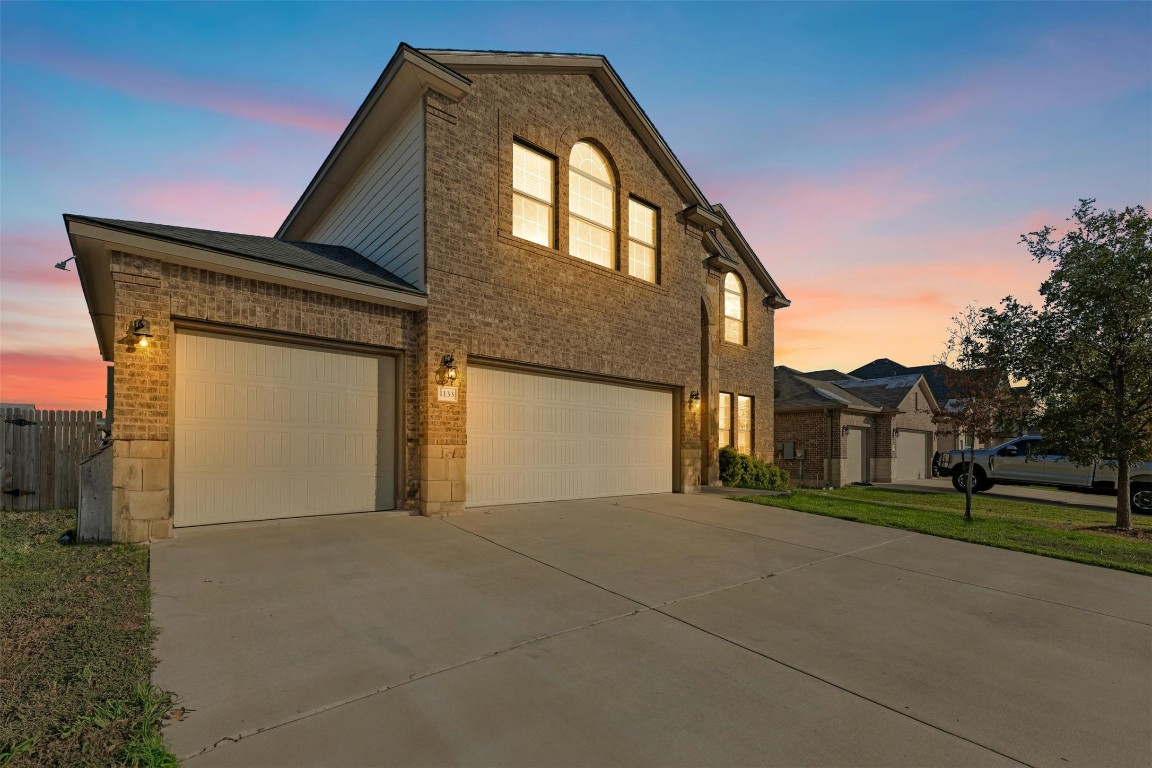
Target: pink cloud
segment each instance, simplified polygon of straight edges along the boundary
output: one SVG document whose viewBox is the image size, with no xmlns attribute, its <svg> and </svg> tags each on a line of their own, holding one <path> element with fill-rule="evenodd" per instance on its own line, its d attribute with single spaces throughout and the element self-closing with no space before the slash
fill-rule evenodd
<svg viewBox="0 0 1152 768">
<path fill-rule="evenodd" d="M 949 231 L 898 236 L 862 235 L 852 243 L 852 259 L 826 263 L 824 268 L 802 260 L 798 266 L 786 254 L 774 253 L 766 262 L 793 304 L 776 314 L 777 363 L 805 370 L 836 368 L 847 371 L 873 359 L 884 356 L 911 365 L 931 363 L 942 351 L 951 317 L 969 304 L 993 306 L 1009 293 L 1024 301 L 1038 302 L 1037 289 L 1050 270 L 1050 265 L 1035 263 L 1018 243 L 1019 234 L 1062 219 L 1046 211 L 1033 211 L 986 228 L 965 228 L 957 224 Z M 782 279 L 783 270 L 773 268 L 773 262 L 791 266 L 794 274 Z"/>
<path fill-rule="evenodd" d="M 1147 67 L 1117 68 L 1115 51 L 1121 47 L 1139 51 L 1146 62 L 1147 35 L 1145 30 L 1118 31 L 1112 27 L 1080 26 L 1051 30 L 1037 36 L 1016 57 L 992 59 L 951 79 L 937 78 L 930 87 L 894 95 L 888 104 L 842 116 L 814 130 L 828 138 L 856 138 L 862 133 L 886 135 L 894 131 L 921 131 L 934 126 L 952 128 L 959 122 L 974 118 L 992 122 L 1025 115 L 1036 121 L 1038 112 L 1065 109 L 1067 103 L 1053 94 L 1074 94 L 1078 110 L 1132 93 L 1152 85 L 1152 71 Z M 1076 40 L 1075 56 L 1068 56 L 1069 40 Z"/>
<path fill-rule="evenodd" d="M 0 263 L 0 276 L 4 282 L 0 289 L 31 286 L 64 287 L 75 283 L 74 266 L 69 262 L 69 272 L 53 269 L 55 264 L 71 256 L 70 246 L 62 222 L 57 232 L 48 231 L 6 230 L 0 233 L 0 249 L 3 253 L 3 259 Z"/>
<path fill-rule="evenodd" d="M 225 180 L 156 180 L 134 182 L 124 193 L 123 204 L 133 211 L 133 217 L 161 223 L 248 234 L 273 235 L 296 200 L 296 192 L 272 186 L 249 185 Z"/>
<path fill-rule="evenodd" d="M 35 353 L 2 351 L 0 355 L 0 397 L 4 402 L 31 403 L 42 409 L 103 410 L 105 406 L 105 372 L 107 365 L 95 353 L 86 356 L 49 353 Z"/>
<path fill-rule="evenodd" d="M 25 47 L 9 54 L 69 78 L 102 86 L 139 99 L 200 109 L 254 121 L 337 135 L 343 130 L 351 116 L 351 112 L 336 105 L 322 103 L 314 99 L 278 101 L 251 87 L 246 88 L 231 80 L 207 80 L 156 71 L 153 64 L 134 64 L 55 49 Z"/>
</svg>

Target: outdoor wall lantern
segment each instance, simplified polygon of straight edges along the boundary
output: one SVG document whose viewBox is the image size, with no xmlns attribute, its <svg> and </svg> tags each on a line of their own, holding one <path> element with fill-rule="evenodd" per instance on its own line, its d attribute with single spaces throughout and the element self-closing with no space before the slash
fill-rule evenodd
<svg viewBox="0 0 1152 768">
<path fill-rule="evenodd" d="M 150 330 L 150 323 L 147 319 L 141 318 L 134 321 L 132 328 L 132 332 L 137 338 L 137 345 L 142 348 L 149 347 L 149 341 L 153 336 Z"/>
<path fill-rule="evenodd" d="M 850 428 L 847 424 L 842 427 L 842 431 L 845 436 L 847 436 L 850 430 Z"/>
<path fill-rule="evenodd" d="M 893 438 L 898 438 L 900 434 L 900 429 L 893 429 Z"/>
<path fill-rule="evenodd" d="M 454 386 L 456 381 L 458 373 L 453 355 L 449 353 L 443 356 L 440 368 L 438 372 L 438 377 L 440 385 Z"/>
<path fill-rule="evenodd" d="M 693 410 L 697 410 L 700 408 L 701 398 L 700 394 L 698 390 L 693 390 L 690 394 L 690 406 Z"/>
</svg>

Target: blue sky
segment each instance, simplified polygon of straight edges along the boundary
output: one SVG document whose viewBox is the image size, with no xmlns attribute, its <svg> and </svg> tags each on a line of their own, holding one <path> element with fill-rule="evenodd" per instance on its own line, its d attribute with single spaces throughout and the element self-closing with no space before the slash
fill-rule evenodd
<svg viewBox="0 0 1152 768">
<path fill-rule="evenodd" d="M 1080 197 L 1096 197 L 1105 208 L 1152 203 L 1152 4 L 1146 3 L 427 3 L 6 3 L 0 4 L 0 365 L 0 399 L 52 406 L 98 407 L 103 391 L 102 369 L 76 277 L 50 268 L 70 253 L 59 214 L 69 212 L 264 234 L 274 232 L 401 40 L 419 47 L 593 52 L 605 54 L 711 201 L 724 203 L 794 305 L 778 314 L 778 362 L 802 368 L 851 368 L 883 355 L 911 365 L 926 363 L 941 351 L 948 318 L 969 303 L 990 304 L 1009 292 L 1029 299 L 1045 273 L 1017 244 L 1020 233 L 1064 220 Z M 49 346 L 37 331 L 52 329 Z"/>
</svg>

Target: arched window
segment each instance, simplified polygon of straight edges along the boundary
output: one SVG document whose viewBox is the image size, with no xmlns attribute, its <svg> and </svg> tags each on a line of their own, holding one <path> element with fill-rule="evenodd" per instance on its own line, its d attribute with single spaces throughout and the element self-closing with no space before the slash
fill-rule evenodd
<svg viewBox="0 0 1152 768">
<path fill-rule="evenodd" d="M 571 150 L 569 172 L 570 254 L 577 257 L 608 268 L 615 268 L 615 179 L 606 159 L 596 147 L 586 142 L 578 142 Z"/>
<path fill-rule="evenodd" d="M 728 342 L 745 345 L 745 301 L 744 286 L 738 275 L 733 272 L 729 272 L 725 275 L 723 287 L 723 312 L 724 318 L 723 339 Z"/>
</svg>

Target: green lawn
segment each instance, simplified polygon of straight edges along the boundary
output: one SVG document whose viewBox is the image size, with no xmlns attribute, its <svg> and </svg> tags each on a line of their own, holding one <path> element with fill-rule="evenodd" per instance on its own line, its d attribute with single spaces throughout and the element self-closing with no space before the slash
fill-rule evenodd
<svg viewBox="0 0 1152 768">
<path fill-rule="evenodd" d="M 0 512 L 0 679 L 0 766 L 104 766 L 113 765 L 176 766 L 178 761 L 164 747 L 159 725 L 173 710 L 173 696 L 150 685 L 150 675 L 155 663 L 151 648 L 155 635 L 149 612 L 148 553 L 146 547 L 131 545 L 58 545 L 57 538 L 75 524 L 75 511 L 60 510 L 45 512 Z"/>
<path fill-rule="evenodd" d="M 973 522 L 964 521 L 964 498 L 962 494 L 922 492 L 879 488 L 847 487 L 829 491 L 802 490 L 787 496 L 741 497 L 737 500 L 901 529 L 1145 574 L 1152 575 L 1152 518 L 1135 516 L 1136 531 L 1131 534 L 1104 530 L 1115 523 L 1114 513 L 979 496 L 973 498 Z"/>
</svg>

